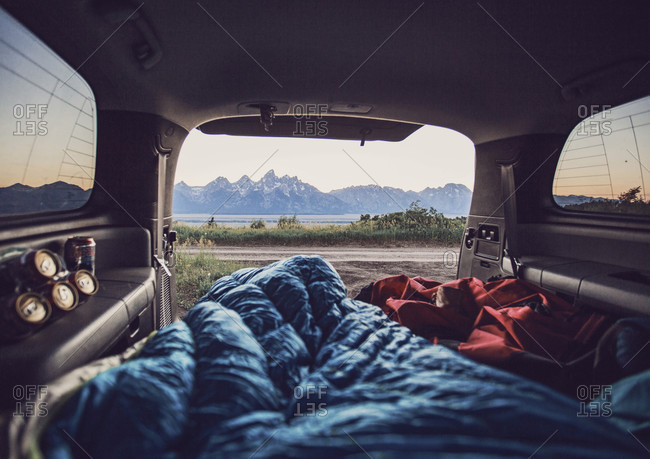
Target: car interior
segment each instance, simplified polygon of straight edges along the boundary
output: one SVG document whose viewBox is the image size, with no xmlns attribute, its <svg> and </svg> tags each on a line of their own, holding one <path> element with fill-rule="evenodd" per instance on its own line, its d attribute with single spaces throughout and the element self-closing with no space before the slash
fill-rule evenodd
<svg viewBox="0 0 650 459">
<path fill-rule="evenodd" d="M 518 277 L 581 309 L 598 311 L 619 319 L 650 317 L 650 214 L 585 210 L 561 206 L 556 196 L 585 195 L 577 187 L 596 175 L 609 176 L 608 188 L 588 192 L 592 196 L 615 199 L 622 192 L 639 185 L 642 203 L 650 177 L 649 102 L 650 88 L 650 5 L 642 1 L 507 2 L 492 0 L 476 1 L 218 2 L 49 1 L 2 1 L 1 68 L 2 104 L 3 210 L 0 220 L 2 331 L 8 337 L 0 343 L 0 404 L 8 422 L 17 402 L 16 388 L 39 387 L 95 360 L 123 353 L 138 342 L 178 322 L 172 203 L 176 168 L 182 143 L 191 130 L 237 136 L 292 137 L 297 107 L 326 107 L 323 113 L 307 113 L 306 119 L 325 120 L 329 129 L 319 137 L 367 142 L 403 140 L 423 125 L 444 126 L 468 136 L 475 145 L 475 184 L 458 260 L 457 278 L 498 279 Z M 18 337 L 12 308 L 27 272 L 25 257 L 49 254 L 67 261 L 69 239 L 85 235 L 94 239 L 94 291 L 79 296 L 79 305 Z M 637 175 L 624 186 L 613 185 L 614 154 L 608 151 L 607 173 L 583 173 L 565 189 L 558 177 L 574 178 L 567 162 L 584 158 L 570 147 L 578 125 L 635 102 L 642 107 L 628 117 L 637 142 L 619 154 Z M 13 199 L 9 185 L 35 186 L 67 182 L 85 191 L 82 201 L 66 200 L 63 187 L 26 204 Z M 40 149 L 33 130 L 45 129 L 54 143 Z M 600 163 L 572 164 L 599 169 Z M 301 455 L 303 450 L 286 450 L 288 456 Z M 635 451 L 646 454 L 650 443 Z M 483 454 L 500 456 L 497 448 Z"/>
</svg>

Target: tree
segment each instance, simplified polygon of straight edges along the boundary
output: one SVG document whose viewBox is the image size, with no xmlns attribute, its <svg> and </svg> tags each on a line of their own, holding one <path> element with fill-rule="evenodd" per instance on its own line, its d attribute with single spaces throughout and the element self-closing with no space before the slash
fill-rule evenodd
<svg viewBox="0 0 650 459">
<path fill-rule="evenodd" d="M 644 203 L 643 198 L 638 196 L 641 190 L 641 186 L 637 186 L 629 189 L 628 191 L 622 193 L 618 196 L 618 200 L 622 203 L 637 203 L 635 202 Z"/>
</svg>

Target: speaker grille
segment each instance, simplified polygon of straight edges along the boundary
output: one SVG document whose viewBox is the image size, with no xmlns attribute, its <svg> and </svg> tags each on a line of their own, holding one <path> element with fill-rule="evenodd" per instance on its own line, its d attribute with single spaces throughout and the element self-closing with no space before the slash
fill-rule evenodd
<svg viewBox="0 0 650 459">
<path fill-rule="evenodd" d="M 172 315 L 173 317 L 172 306 L 170 279 L 169 275 L 163 269 L 159 270 L 160 276 L 160 289 L 158 309 L 158 313 L 159 321 L 158 328 L 164 327 L 172 323 Z"/>
</svg>

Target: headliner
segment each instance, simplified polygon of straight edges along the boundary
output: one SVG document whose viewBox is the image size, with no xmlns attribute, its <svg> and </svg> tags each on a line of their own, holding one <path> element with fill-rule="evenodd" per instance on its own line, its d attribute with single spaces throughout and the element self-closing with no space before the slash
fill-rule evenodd
<svg viewBox="0 0 650 459">
<path fill-rule="evenodd" d="M 368 117 L 444 126 L 464 133 L 476 143 L 533 133 L 567 133 L 579 120 L 578 105 L 615 105 L 647 95 L 650 82 L 650 46 L 650 2 L 572 1 L 412 1 L 262 2 L 240 1 L 233 5 L 204 0 L 199 3 L 167 0 L 146 3 L 140 8 L 161 43 L 162 59 L 152 68 L 145 71 L 133 57 L 132 46 L 139 41 L 137 30 L 130 22 L 120 28 L 98 12 L 94 2 L 61 0 L 45 2 L 25 0 L 18 2 L 3 1 L 3 6 L 79 71 L 94 89 L 99 110 L 127 110 L 157 114 L 189 129 L 210 120 L 239 115 L 238 107 L 243 103 L 261 101 L 286 101 L 290 104 L 359 104 L 372 106 Z M 140 1 L 126 6 L 135 11 Z"/>
</svg>

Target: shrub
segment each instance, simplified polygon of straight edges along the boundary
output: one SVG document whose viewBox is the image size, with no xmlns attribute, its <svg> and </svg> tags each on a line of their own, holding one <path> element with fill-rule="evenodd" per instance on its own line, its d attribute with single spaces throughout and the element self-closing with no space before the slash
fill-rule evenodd
<svg viewBox="0 0 650 459">
<path fill-rule="evenodd" d="M 295 213 L 292 217 L 288 217 L 284 215 L 280 216 L 277 223 L 277 228 L 282 230 L 291 229 L 298 229 L 302 228 L 302 224 L 298 220 Z"/>
<path fill-rule="evenodd" d="M 266 224 L 264 220 L 262 219 L 256 219 L 251 222 L 250 227 L 252 229 L 264 229 L 266 228 Z"/>
</svg>

